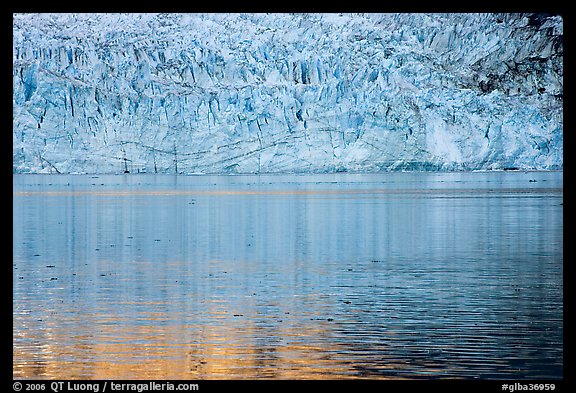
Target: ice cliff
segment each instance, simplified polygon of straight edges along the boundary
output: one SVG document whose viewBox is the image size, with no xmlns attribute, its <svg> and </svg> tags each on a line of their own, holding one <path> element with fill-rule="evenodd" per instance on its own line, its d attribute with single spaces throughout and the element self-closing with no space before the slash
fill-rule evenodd
<svg viewBox="0 0 576 393">
<path fill-rule="evenodd" d="M 563 22 L 561 16 L 540 14 L 14 14 L 13 23 L 13 173 L 41 172 L 84 173 L 158 172 L 163 173 L 232 173 L 424 170 L 533 169 L 563 169 Z"/>
</svg>

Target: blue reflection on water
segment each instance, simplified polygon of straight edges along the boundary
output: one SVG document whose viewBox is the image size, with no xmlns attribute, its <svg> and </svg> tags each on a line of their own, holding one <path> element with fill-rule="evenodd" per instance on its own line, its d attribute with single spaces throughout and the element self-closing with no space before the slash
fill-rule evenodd
<svg viewBox="0 0 576 393">
<path fill-rule="evenodd" d="M 378 377 L 405 378 L 562 378 L 562 269 L 563 263 L 562 172 L 494 173 L 419 173 L 228 176 L 115 175 L 15 175 L 13 207 L 14 296 L 14 377 L 62 377 L 50 366 L 70 362 L 68 377 L 98 377 L 98 367 L 143 362 L 147 365 L 117 377 L 231 378 Z M 153 366 L 169 358 L 186 366 L 169 375 Z M 131 347 L 147 347 L 148 351 L 127 350 Z"/>
</svg>

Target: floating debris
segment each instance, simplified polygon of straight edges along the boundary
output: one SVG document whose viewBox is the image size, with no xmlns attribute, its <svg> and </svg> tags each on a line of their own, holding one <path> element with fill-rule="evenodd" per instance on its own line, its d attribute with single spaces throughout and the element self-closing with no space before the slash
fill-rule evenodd
<svg viewBox="0 0 576 393">
<path fill-rule="evenodd" d="M 433 357 L 441 355 L 443 351 L 441 350 L 443 349 L 429 349 L 427 352 L 428 355 Z"/>
</svg>

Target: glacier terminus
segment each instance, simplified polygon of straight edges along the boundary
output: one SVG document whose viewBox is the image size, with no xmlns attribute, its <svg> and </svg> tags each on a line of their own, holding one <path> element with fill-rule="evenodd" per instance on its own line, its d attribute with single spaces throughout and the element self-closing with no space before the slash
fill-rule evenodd
<svg viewBox="0 0 576 393">
<path fill-rule="evenodd" d="M 285 14 L 45 14 L 13 14 L 13 173 L 236 173 L 373 172 L 397 170 L 563 170 L 563 19 L 557 14 L 339 14 L 335 13 Z"/>
</svg>

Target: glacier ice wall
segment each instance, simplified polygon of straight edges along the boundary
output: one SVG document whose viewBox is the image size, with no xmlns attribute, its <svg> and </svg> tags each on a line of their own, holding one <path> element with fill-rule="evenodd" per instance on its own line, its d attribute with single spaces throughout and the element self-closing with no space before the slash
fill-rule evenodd
<svg viewBox="0 0 576 393">
<path fill-rule="evenodd" d="M 15 14 L 13 18 L 13 172 L 104 173 L 132 172 L 225 173 L 365 171 L 406 170 L 563 169 L 563 22 L 560 16 L 537 14 Z"/>
</svg>

